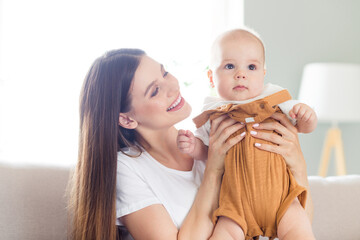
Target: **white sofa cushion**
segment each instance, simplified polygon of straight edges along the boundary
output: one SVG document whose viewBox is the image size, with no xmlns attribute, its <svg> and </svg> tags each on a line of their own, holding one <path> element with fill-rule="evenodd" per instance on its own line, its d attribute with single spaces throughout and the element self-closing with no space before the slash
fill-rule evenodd
<svg viewBox="0 0 360 240">
<path fill-rule="evenodd" d="M 0 164 L 0 239 L 11 240 L 25 239 L 28 240 L 58 240 L 67 239 L 67 219 L 65 191 L 69 177 L 69 169 L 65 168 L 43 167 L 12 166 Z"/>
<path fill-rule="evenodd" d="M 314 207 L 313 229 L 317 240 L 351 240 L 360 239 L 360 235 L 359 231 L 360 227 L 360 175 L 347 175 L 345 176 L 333 176 L 324 178 L 316 176 L 309 177 L 311 194 L 313 198 Z"/>
<path fill-rule="evenodd" d="M 34 240 L 57 240 L 66 239 L 67 221 L 65 191 L 69 176 L 69 169 L 65 168 L 12 166 L 0 164 L 0 239 L 13 240 L 21 239 Z M 358 231 L 360 227 L 360 175 L 349 175 L 347 176 L 331 177 L 323 178 L 315 176 L 309 176 L 310 189 L 314 204 L 314 210 L 313 229 L 317 240 L 355 240 L 360 239 Z"/>
</svg>

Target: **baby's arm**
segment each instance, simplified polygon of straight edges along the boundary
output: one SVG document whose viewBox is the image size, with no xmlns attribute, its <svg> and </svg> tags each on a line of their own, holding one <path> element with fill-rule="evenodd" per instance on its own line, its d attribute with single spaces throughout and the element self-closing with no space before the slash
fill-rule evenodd
<svg viewBox="0 0 360 240">
<path fill-rule="evenodd" d="M 205 160 L 207 159 L 208 151 L 208 147 L 198 138 L 196 138 L 192 132 L 188 130 L 179 130 L 178 132 L 177 141 L 177 145 L 179 149 L 182 153 L 186 153 L 194 159 L 199 160 Z"/>
<path fill-rule="evenodd" d="M 309 133 L 311 132 L 316 128 L 317 124 L 317 117 L 315 112 L 312 108 L 307 105 L 302 103 L 297 103 L 299 104 L 294 105 L 292 109 L 289 113 L 290 117 L 297 120 L 296 129 L 297 127 L 298 132 L 303 133 Z"/>
</svg>

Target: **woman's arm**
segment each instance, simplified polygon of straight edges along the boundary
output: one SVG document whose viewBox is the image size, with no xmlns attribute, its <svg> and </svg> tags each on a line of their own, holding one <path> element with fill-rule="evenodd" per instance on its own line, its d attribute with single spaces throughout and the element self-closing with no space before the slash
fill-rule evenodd
<svg viewBox="0 0 360 240">
<path fill-rule="evenodd" d="M 305 160 L 303 156 L 298 138 L 297 129 L 291 123 L 285 115 L 280 113 L 274 113 L 272 117 L 279 122 L 260 123 L 258 127 L 254 126 L 254 128 L 258 129 L 273 130 L 282 135 L 280 136 L 277 134 L 263 132 L 259 131 L 254 137 L 266 140 L 276 144 L 275 145 L 263 144 L 256 146 L 260 149 L 280 154 L 284 157 L 286 163 L 299 185 L 305 187 L 309 192 L 306 203 L 305 210 L 311 222 L 313 218 L 313 204 L 309 187 L 306 164 Z"/>
<path fill-rule="evenodd" d="M 178 239 L 191 240 L 198 240 L 207 239 L 211 236 L 213 229 L 213 224 L 211 220 L 213 211 L 218 207 L 218 199 L 220 190 L 221 180 L 224 169 L 224 159 L 227 151 L 244 137 L 239 135 L 226 141 L 230 135 L 244 126 L 229 118 L 225 119 L 225 116 L 213 120 L 210 134 L 208 158 L 202 182 L 199 188 L 193 204 L 180 229 L 177 229 L 168 213 L 162 204 L 158 204 L 152 205 L 127 215 L 121 219 L 135 240 L 141 239 L 172 240 Z"/>
</svg>

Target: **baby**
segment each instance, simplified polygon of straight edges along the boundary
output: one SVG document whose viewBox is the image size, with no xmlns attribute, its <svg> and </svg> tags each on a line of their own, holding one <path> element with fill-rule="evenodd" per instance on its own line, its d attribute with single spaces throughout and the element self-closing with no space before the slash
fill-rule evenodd
<svg viewBox="0 0 360 240">
<path fill-rule="evenodd" d="M 220 35 L 213 44 L 211 64 L 208 73 L 210 84 L 215 87 L 220 98 L 212 97 L 205 98 L 204 112 L 195 118 L 194 121 L 198 128 L 195 133 L 196 137 L 190 131 L 180 130 L 178 134 L 178 146 L 181 151 L 188 154 L 195 159 L 207 159 L 207 147 L 209 143 L 210 120 L 225 114 L 246 125 L 236 133 L 245 135 L 244 139 L 228 151 L 225 161 L 225 170 L 220 191 L 219 206 L 213 216 L 213 222 L 216 223 L 212 239 L 256 239 L 261 235 L 273 239 L 278 236 L 285 236 L 290 239 L 315 239 L 312 231 L 310 222 L 304 210 L 307 192 L 305 188 L 298 185 L 296 181 L 281 155 L 259 149 L 260 144 L 271 144 L 251 136 L 257 134 L 256 129 L 259 124 L 276 121 L 270 116 L 276 112 L 282 112 L 288 115 L 299 132 L 306 133 L 312 132 L 316 128 L 317 120 L 315 112 L 307 105 L 292 100 L 287 90 L 275 85 L 269 84 L 264 85 L 265 67 L 265 52 L 263 43 L 254 33 L 243 29 L 235 29 Z M 279 221 L 283 218 L 287 220 Z"/>
</svg>

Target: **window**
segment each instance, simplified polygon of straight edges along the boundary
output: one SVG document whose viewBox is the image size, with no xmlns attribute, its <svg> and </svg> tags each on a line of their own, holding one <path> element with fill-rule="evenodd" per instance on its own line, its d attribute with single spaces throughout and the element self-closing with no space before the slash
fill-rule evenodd
<svg viewBox="0 0 360 240">
<path fill-rule="evenodd" d="M 78 98 L 81 85 L 87 71 L 93 61 L 107 50 L 125 47 L 134 47 L 143 49 L 152 57 L 163 64 L 179 79 L 184 97 L 192 104 L 194 113 L 199 110 L 204 96 L 208 94 L 208 87 L 206 73 L 208 50 L 214 35 L 228 27 L 242 26 L 242 1 L 198 0 L 168 1 L 164 0 L 152 1 L 145 0 L 123 1 L 74 1 L 70 0 L 54 1 L 2 0 L 2 6 L 0 40 L 1 47 L 0 98 L 0 160 L 18 163 L 72 165 L 77 159 L 78 123 Z M 240 19 L 231 20 L 225 9 L 231 9 L 231 14 Z M 233 14 L 235 4 L 239 12 Z M 188 120 L 181 126 L 190 126 Z"/>
</svg>

